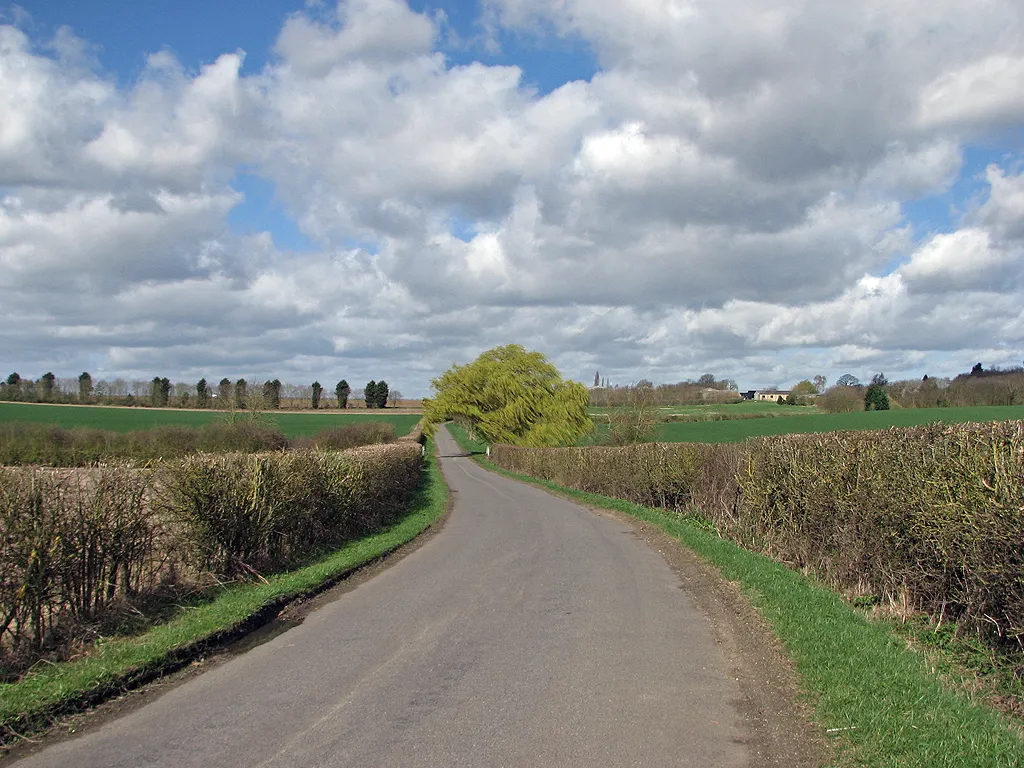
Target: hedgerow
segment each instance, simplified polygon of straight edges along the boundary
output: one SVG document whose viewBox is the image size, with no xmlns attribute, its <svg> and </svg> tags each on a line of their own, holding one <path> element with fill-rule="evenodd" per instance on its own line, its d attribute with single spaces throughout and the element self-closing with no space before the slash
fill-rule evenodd
<svg viewBox="0 0 1024 768">
<path fill-rule="evenodd" d="M 291 448 L 318 448 L 336 450 L 395 441 L 395 426 L 385 422 L 362 422 L 328 428 L 312 437 L 289 440 L 276 425 L 250 421 L 237 422 L 205 425 L 201 427 L 163 426 L 152 429 L 123 432 L 83 428 L 66 429 L 50 424 L 15 422 L 0 423 L 0 466 L 39 465 L 55 467 L 80 467 L 112 462 L 134 461 L 141 464 L 184 457 L 198 453 L 218 453 L 276 451 Z"/>
<path fill-rule="evenodd" d="M 128 464 L 84 469 L 0 468 L 0 679 L 14 678 L 38 657 L 58 658 L 115 608 L 133 610 L 162 588 L 249 578 L 295 565 L 379 527 L 405 510 L 421 474 L 422 448 L 413 441 L 338 451 L 313 450 L 195 455 L 143 469 Z"/>
<path fill-rule="evenodd" d="M 647 444 L 618 448 L 599 447 L 535 449 L 494 446 L 490 457 L 501 468 L 578 489 L 696 517 L 728 539 L 816 576 L 828 584 L 870 602 L 905 611 L 928 612 L 937 622 L 954 621 L 996 646 L 1020 649 L 1024 628 L 1024 421 L 894 428 L 875 432 L 846 432 L 757 438 L 741 444 Z"/>
</svg>

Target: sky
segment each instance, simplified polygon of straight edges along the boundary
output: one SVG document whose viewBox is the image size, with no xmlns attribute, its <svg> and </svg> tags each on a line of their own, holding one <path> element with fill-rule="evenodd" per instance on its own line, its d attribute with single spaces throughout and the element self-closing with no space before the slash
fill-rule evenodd
<svg viewBox="0 0 1024 768">
<path fill-rule="evenodd" d="M 1024 362 L 1024 6 L 1017 0 L 557 0 L 344 0 L 339 3 L 286 0 L 41 0 L 12 5 L 0 0 L 0 364 L 28 379 L 45 373 L 181 381 L 278 378 L 289 383 L 384 380 L 407 397 L 428 396 L 431 378 L 500 344 L 516 343 L 545 353 L 566 377 L 592 383 L 596 371 L 613 383 L 682 381 L 709 372 L 747 388 L 790 385 L 814 375 L 903 378 L 945 375 Z"/>
</svg>

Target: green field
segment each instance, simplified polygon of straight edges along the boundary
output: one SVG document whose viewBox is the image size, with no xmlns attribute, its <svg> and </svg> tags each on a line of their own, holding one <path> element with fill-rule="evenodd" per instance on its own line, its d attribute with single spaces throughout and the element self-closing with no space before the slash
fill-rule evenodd
<svg viewBox="0 0 1024 768">
<path fill-rule="evenodd" d="M 789 410 L 794 414 L 770 418 L 754 418 L 700 422 L 666 422 L 658 425 L 654 440 L 669 442 L 739 442 L 751 437 L 796 433 L 826 432 L 845 430 L 872 430 L 898 426 L 918 426 L 938 421 L 953 423 L 1024 419 L 1024 406 L 991 406 L 897 410 L 825 414 L 810 408 L 767 405 L 771 409 Z M 739 406 L 724 406 L 731 409 Z"/>
<path fill-rule="evenodd" d="M 817 408 L 810 406 L 793 407 L 766 401 L 749 401 L 745 400 L 738 403 L 716 404 L 656 406 L 657 413 L 664 418 L 676 414 L 682 414 L 711 416 L 718 413 L 727 418 L 746 418 L 750 416 L 781 416 L 804 415 L 820 413 Z M 610 407 L 594 407 L 589 409 L 590 414 L 599 418 L 619 409 Z"/>
<path fill-rule="evenodd" d="M 47 405 L 2 402 L 0 406 L 0 422 L 16 421 L 55 424 L 67 429 L 78 427 L 123 432 L 150 429 L 167 425 L 193 427 L 225 422 L 232 418 L 232 413 L 222 411 L 186 410 L 84 406 Z M 390 414 L 385 412 L 365 413 L 323 413 L 310 411 L 306 412 L 266 412 L 259 417 L 275 424 L 289 438 L 312 436 L 328 428 L 370 421 L 391 423 L 399 436 L 410 433 L 421 417 L 416 414 Z M 248 413 L 240 412 L 233 415 L 239 419 L 248 418 Z"/>
</svg>

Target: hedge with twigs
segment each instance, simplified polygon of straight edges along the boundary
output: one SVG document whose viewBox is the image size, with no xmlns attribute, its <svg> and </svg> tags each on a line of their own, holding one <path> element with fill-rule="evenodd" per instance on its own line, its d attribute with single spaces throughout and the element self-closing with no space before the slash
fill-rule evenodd
<svg viewBox="0 0 1024 768">
<path fill-rule="evenodd" d="M 743 546 L 810 573 L 838 589 L 900 610 L 928 612 L 938 622 L 955 621 L 1003 649 L 1024 643 L 1024 421 L 893 428 L 875 432 L 844 432 L 759 438 L 740 444 L 646 444 L 617 448 L 600 447 L 535 449 L 494 446 L 490 457 L 501 468 L 574 488 L 649 506 L 662 507 L 692 517 Z"/>
<path fill-rule="evenodd" d="M 82 638 L 82 628 L 97 622 L 116 608 L 132 610 L 158 589 L 183 582 L 196 584 L 247 578 L 293 566 L 384 525 L 405 511 L 419 480 L 423 451 L 417 443 L 404 442 L 339 451 L 308 450 L 261 453 L 200 454 L 143 468 L 125 464 L 84 469 L 0 468 L 0 677 L 10 679 L 39 657 L 58 657 L 67 650 L 69 636 Z"/>
</svg>

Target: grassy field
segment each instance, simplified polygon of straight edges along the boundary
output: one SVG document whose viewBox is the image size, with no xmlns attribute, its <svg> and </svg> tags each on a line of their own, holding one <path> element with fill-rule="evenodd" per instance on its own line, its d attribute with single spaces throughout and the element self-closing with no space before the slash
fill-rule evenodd
<svg viewBox="0 0 1024 768">
<path fill-rule="evenodd" d="M 121 432 L 128 432 L 170 425 L 196 427 L 229 420 L 233 414 L 223 411 L 104 407 L 100 406 L 74 406 L 14 403 L 4 402 L 0 404 L 0 422 L 18 421 L 55 424 L 68 429 L 80 427 Z M 260 417 L 275 425 L 289 438 L 315 435 L 324 429 L 369 421 L 392 423 L 399 436 L 409 433 L 421 417 L 415 414 L 390 414 L 386 412 L 330 413 L 306 411 L 302 412 L 267 412 Z M 236 418 L 245 418 L 249 415 L 239 411 Z"/>
<path fill-rule="evenodd" d="M 1024 419 L 1024 406 L 994 406 L 898 410 L 826 414 L 804 407 L 787 407 L 768 404 L 771 409 L 790 410 L 793 414 L 776 417 L 699 422 L 669 422 L 658 425 L 654 440 L 669 442 L 739 442 L 751 437 L 795 433 L 826 432 L 844 430 L 873 430 L 896 426 L 917 426 L 938 421 L 953 423 Z"/>
<path fill-rule="evenodd" d="M 766 401 L 745 401 L 723 404 L 657 406 L 659 416 L 668 417 L 674 414 L 699 415 L 711 416 L 719 413 L 726 418 L 745 418 L 751 416 L 763 416 L 767 417 L 817 414 L 821 412 L 813 406 L 792 407 Z M 590 413 L 599 418 L 618 409 L 607 407 L 595 407 L 590 409 Z"/>
</svg>

